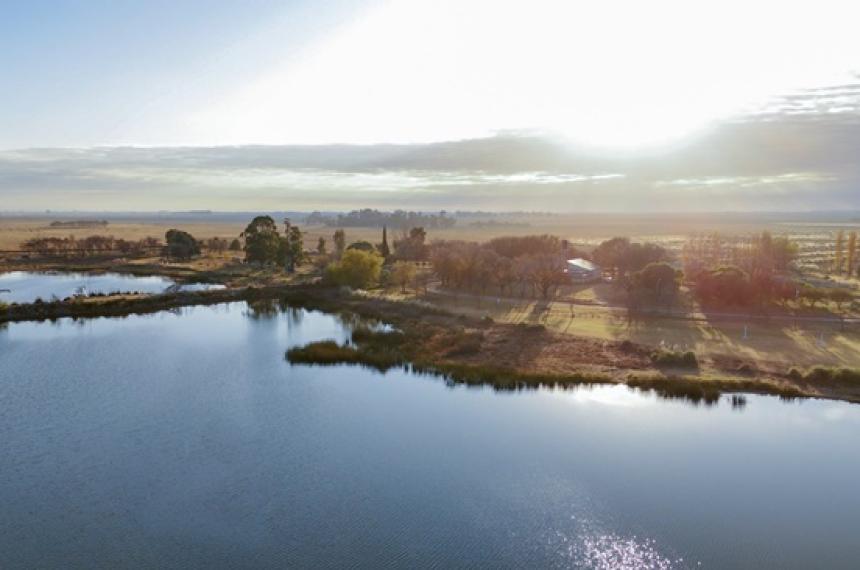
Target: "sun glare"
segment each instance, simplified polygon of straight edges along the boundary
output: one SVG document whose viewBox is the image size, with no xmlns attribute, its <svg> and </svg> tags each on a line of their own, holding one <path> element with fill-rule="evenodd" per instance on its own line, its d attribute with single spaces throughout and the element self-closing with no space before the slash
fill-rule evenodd
<svg viewBox="0 0 860 570">
<path fill-rule="evenodd" d="M 234 94 L 192 118 L 192 124 L 212 138 L 236 142 L 419 142 L 484 136 L 503 129 L 546 129 L 560 132 L 580 143 L 605 146 L 638 146 L 672 141 L 722 118 L 753 108 L 778 93 L 839 80 L 851 69 L 850 55 L 860 52 L 849 18 L 833 18 L 840 6 L 823 7 L 812 14 L 783 2 L 717 2 L 706 5 L 684 1 L 622 1 L 582 2 L 539 0 L 523 3 L 482 0 L 394 0 L 378 6 L 355 24 L 327 37 L 317 45 Z M 777 5 L 780 13 L 778 22 L 772 15 Z M 826 26 L 815 20 L 829 16 Z"/>
</svg>

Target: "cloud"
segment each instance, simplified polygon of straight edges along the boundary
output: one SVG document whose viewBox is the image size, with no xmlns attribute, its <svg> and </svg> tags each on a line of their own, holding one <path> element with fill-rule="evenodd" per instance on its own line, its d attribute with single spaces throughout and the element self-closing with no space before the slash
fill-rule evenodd
<svg viewBox="0 0 860 570">
<path fill-rule="evenodd" d="M 860 153 L 860 116 L 852 112 L 812 112 L 799 116 L 784 111 L 723 123 L 681 144 L 638 151 L 612 152 L 578 146 L 561 136 L 534 132 L 507 132 L 484 138 L 424 144 L 191 147 L 113 147 L 82 149 L 31 149 L 0 152 L 0 210 L 82 209 L 103 210 L 153 210 L 199 208 L 219 210 L 288 209 L 345 209 L 357 207 L 432 209 L 516 209 L 566 211 L 812 210 L 845 208 L 857 204 L 860 190 L 856 158 Z M 804 94 L 796 101 L 817 101 L 860 92 L 860 86 L 848 85 Z"/>
</svg>

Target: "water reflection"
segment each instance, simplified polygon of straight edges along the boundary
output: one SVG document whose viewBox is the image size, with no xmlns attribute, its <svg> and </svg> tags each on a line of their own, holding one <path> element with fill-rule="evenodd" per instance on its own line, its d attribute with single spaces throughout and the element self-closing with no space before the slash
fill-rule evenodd
<svg viewBox="0 0 860 570">
<path fill-rule="evenodd" d="M 255 320 L 264 319 L 271 319 L 281 314 L 283 309 L 280 303 L 277 299 L 257 299 L 259 300 L 248 301 L 245 315 Z"/>
<path fill-rule="evenodd" d="M 292 308 L 255 310 L 243 302 L 128 318 L 12 324 L 0 333 L 0 428 L 4 449 L 0 462 L 0 567 L 243 567 L 296 567 L 681 568 L 698 566 L 713 568 L 855 568 L 860 550 L 855 534 L 860 522 L 860 494 L 856 493 L 860 406 L 811 400 L 789 405 L 775 398 L 748 395 L 741 415 L 731 397 L 706 409 L 614 386 L 498 392 L 481 385 L 446 391 L 438 377 L 399 367 L 382 374 L 357 367 L 286 366 L 284 348 L 324 339 L 346 342 L 353 328 L 335 316 Z"/>
<path fill-rule="evenodd" d="M 138 293 L 151 294 L 184 291 L 196 291 L 223 288 L 223 285 L 199 283 L 178 284 L 167 278 L 159 276 L 141 276 L 113 273 L 100 274 L 52 272 L 33 272 L 15 271 L 0 274 L 0 301 L 8 303 L 29 303 L 40 299 L 44 301 L 60 300 L 77 295 L 102 295 L 114 293 Z"/>
</svg>

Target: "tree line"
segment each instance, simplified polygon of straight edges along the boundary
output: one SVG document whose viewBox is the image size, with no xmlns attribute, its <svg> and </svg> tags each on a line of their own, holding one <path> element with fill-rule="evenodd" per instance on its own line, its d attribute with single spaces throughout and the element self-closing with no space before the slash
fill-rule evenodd
<svg viewBox="0 0 860 570">
<path fill-rule="evenodd" d="M 355 227 L 373 227 L 380 228 L 384 226 L 402 229 L 417 227 L 424 227 L 432 229 L 440 229 L 453 227 L 456 223 L 456 219 L 447 215 L 444 210 L 436 214 L 399 210 L 392 212 L 384 212 L 373 209 L 363 209 L 352 211 L 346 214 L 339 214 L 335 216 L 325 215 L 318 211 L 311 214 L 304 220 L 307 225 L 323 225 L 342 228 Z"/>
<path fill-rule="evenodd" d="M 464 241 L 438 241 L 431 244 L 430 252 L 433 268 L 443 287 L 486 294 L 491 289 L 502 295 L 513 293 L 524 297 L 528 292 L 547 298 L 559 287 L 568 282 L 565 272 L 565 259 L 578 253 L 574 250 L 564 248 L 561 240 L 555 236 L 545 235 L 534 235 L 518 237 L 499 237 L 484 243 Z"/>
<path fill-rule="evenodd" d="M 742 307 L 759 306 L 775 303 L 785 306 L 792 302 L 800 306 L 806 305 L 813 308 L 820 302 L 833 302 L 840 308 L 853 300 L 853 292 L 843 288 L 824 288 L 811 286 L 798 281 L 790 271 L 793 262 L 798 258 L 799 247 L 787 237 L 775 237 L 767 231 L 740 239 L 728 240 L 716 234 L 693 236 L 683 248 L 684 273 L 687 280 L 693 287 L 698 298 L 705 304 Z M 845 267 L 854 267 L 847 262 Z"/>
<path fill-rule="evenodd" d="M 21 244 L 21 251 L 47 258 L 74 258 L 112 255 L 135 256 L 142 256 L 160 253 L 169 258 L 186 259 L 199 254 L 202 248 L 215 252 L 223 252 L 228 250 L 237 251 L 243 248 L 237 239 L 229 243 L 226 239 L 215 237 L 201 241 L 197 240 L 190 234 L 181 230 L 171 229 L 166 232 L 164 242 L 154 237 L 147 237 L 137 240 L 128 240 L 111 236 L 95 235 L 79 238 L 74 236 L 64 237 L 40 237 L 27 240 Z"/>
<path fill-rule="evenodd" d="M 834 251 L 833 272 L 838 275 L 853 276 L 860 277 L 860 263 L 858 263 L 858 235 L 856 231 L 849 232 L 846 241 L 845 231 L 838 231 L 834 245 Z"/>
<path fill-rule="evenodd" d="M 71 236 L 63 238 L 59 237 L 40 237 L 27 240 L 20 245 L 23 251 L 45 257 L 83 257 L 113 254 L 132 255 L 150 253 L 154 250 L 161 248 L 163 244 L 157 238 L 147 237 L 137 240 L 127 240 L 111 236 L 94 235 L 82 238 Z"/>
</svg>

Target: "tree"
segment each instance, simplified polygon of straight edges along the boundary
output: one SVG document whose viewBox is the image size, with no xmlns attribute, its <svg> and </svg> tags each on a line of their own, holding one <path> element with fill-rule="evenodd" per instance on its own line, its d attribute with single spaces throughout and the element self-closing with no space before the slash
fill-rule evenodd
<svg viewBox="0 0 860 570">
<path fill-rule="evenodd" d="M 657 303 L 666 295 L 673 296 L 677 293 L 679 284 L 679 275 L 672 266 L 664 262 L 658 263 L 650 263 L 643 269 L 633 274 L 631 281 L 631 287 L 635 290 L 642 290 L 652 293 Z"/>
<path fill-rule="evenodd" d="M 491 278 L 494 283 L 498 288 L 501 294 L 504 295 L 507 288 L 513 284 L 515 280 L 514 263 L 510 258 L 499 256 L 495 261 Z"/>
<path fill-rule="evenodd" d="M 303 238 L 300 227 L 293 225 L 289 227 L 287 235 L 280 240 L 278 255 L 278 259 L 279 263 L 285 266 L 288 272 L 294 272 L 295 266 L 303 262 L 304 258 Z"/>
<path fill-rule="evenodd" d="M 455 252 L 456 245 L 451 242 L 435 242 L 431 251 L 431 262 L 434 271 L 439 278 L 443 287 L 447 287 L 453 283 L 456 279 L 458 266 L 457 259 Z"/>
<path fill-rule="evenodd" d="M 623 237 L 615 237 L 600 243 L 593 253 L 594 261 L 603 267 L 612 271 L 613 277 L 617 277 L 624 263 L 624 259 L 629 248 L 630 244 L 629 238 Z"/>
<path fill-rule="evenodd" d="M 817 303 L 822 301 L 828 298 L 828 291 L 818 287 L 807 286 L 802 288 L 800 294 L 801 298 L 809 302 L 811 308 L 815 307 Z"/>
<path fill-rule="evenodd" d="M 247 261 L 268 264 L 276 263 L 282 250 L 281 240 L 274 220 L 269 216 L 257 216 L 248 225 L 241 235 L 245 240 L 245 252 Z"/>
<path fill-rule="evenodd" d="M 527 257 L 530 277 L 535 286 L 539 289 L 543 298 L 548 298 L 550 291 L 561 285 L 566 283 L 567 279 L 564 273 L 564 264 L 562 259 L 558 255 L 550 254 L 540 254 Z"/>
<path fill-rule="evenodd" d="M 423 290 L 426 295 L 428 287 L 433 275 L 431 271 L 427 270 L 418 270 L 414 279 L 414 284 L 417 292 L 419 288 Z"/>
<path fill-rule="evenodd" d="M 388 259 L 391 254 L 387 239 L 387 227 L 383 225 L 382 241 L 379 247 L 379 252 L 384 259 Z"/>
<path fill-rule="evenodd" d="M 477 248 L 474 259 L 473 278 L 477 285 L 481 294 L 485 294 L 486 290 L 490 284 L 494 283 L 496 278 L 498 267 L 502 258 L 493 250 L 486 248 Z"/>
<path fill-rule="evenodd" d="M 696 282 L 696 292 L 703 301 L 714 301 L 729 305 L 738 305 L 743 306 L 748 304 L 750 300 L 749 290 L 750 286 L 749 275 L 739 267 L 733 266 L 728 266 L 702 272 L 698 276 Z"/>
<path fill-rule="evenodd" d="M 850 277 L 854 275 L 854 268 L 856 263 L 857 253 L 857 231 L 853 231 L 849 233 L 847 246 L 846 261 L 846 275 Z"/>
<path fill-rule="evenodd" d="M 648 264 L 661 262 L 668 260 L 668 255 L 666 251 L 662 246 L 647 242 L 643 244 L 637 243 L 630 243 L 626 251 L 622 251 L 621 265 L 620 267 L 622 274 L 639 271 L 645 268 Z"/>
<path fill-rule="evenodd" d="M 213 237 L 206 240 L 206 245 L 207 249 L 215 253 L 222 253 L 227 250 L 228 245 L 226 240 L 217 237 Z"/>
<path fill-rule="evenodd" d="M 395 240 L 394 245 L 396 257 L 402 260 L 410 260 L 415 261 L 424 260 L 428 257 L 429 249 L 425 242 L 426 240 L 426 232 L 423 227 L 415 227 L 410 230 L 408 234 L 399 240 Z"/>
<path fill-rule="evenodd" d="M 242 250 L 242 246 L 241 242 L 238 238 L 234 238 L 229 247 L 230 251 L 240 251 Z"/>
<path fill-rule="evenodd" d="M 775 237 L 772 242 L 773 252 L 772 250 L 773 261 L 773 265 L 776 270 L 783 271 L 787 270 L 792 262 L 797 258 L 799 250 L 797 243 L 791 241 L 786 237 Z"/>
<path fill-rule="evenodd" d="M 413 263 L 401 261 L 396 261 L 391 270 L 391 279 L 401 287 L 401 292 L 405 293 L 407 285 L 412 282 L 416 275 L 416 269 Z"/>
<path fill-rule="evenodd" d="M 838 309 L 841 311 L 844 304 L 852 302 L 854 298 L 853 293 L 847 289 L 840 288 L 836 289 L 833 289 L 828 292 L 827 298 L 836 304 Z"/>
<path fill-rule="evenodd" d="M 343 229 L 337 229 L 333 235 L 333 241 L 335 249 L 335 254 L 338 259 L 343 255 L 346 245 L 346 240 L 345 233 Z"/>
<path fill-rule="evenodd" d="M 544 234 L 545 235 L 513 236 L 505 236 L 494 238 L 487 243 L 487 246 L 496 253 L 501 256 L 512 259 L 524 255 L 533 255 L 545 253 L 559 253 L 561 250 L 561 243 L 558 237 Z"/>
<path fill-rule="evenodd" d="M 327 252 L 326 247 L 326 241 L 324 237 L 319 237 L 318 240 L 317 246 L 317 250 L 318 254 L 322 255 L 326 255 Z"/>
<path fill-rule="evenodd" d="M 514 276 L 514 282 L 520 286 L 520 296 L 525 297 L 526 293 L 526 289 L 530 284 L 532 288 L 532 294 L 534 294 L 534 283 L 532 280 L 532 263 L 531 256 L 524 255 L 516 258 L 513 262 L 513 267 L 512 271 Z"/>
<path fill-rule="evenodd" d="M 326 276 L 333 284 L 348 286 L 354 288 L 364 288 L 378 282 L 381 272 L 383 261 L 377 253 L 363 251 L 356 249 L 345 250 L 340 260 L 329 265 L 326 271 Z"/>
<path fill-rule="evenodd" d="M 370 242 L 361 240 L 363 241 L 354 242 L 348 246 L 347 250 L 358 250 L 366 252 L 376 252 L 376 248 Z"/>
<path fill-rule="evenodd" d="M 838 274 L 842 272 L 844 257 L 844 233 L 841 229 L 837 234 L 837 235 L 834 247 L 834 272 Z"/>
<path fill-rule="evenodd" d="M 794 281 L 781 280 L 774 283 L 773 292 L 773 298 L 785 308 L 789 302 L 796 299 L 799 286 Z"/>
<path fill-rule="evenodd" d="M 190 259 L 191 257 L 200 253 L 200 246 L 193 236 L 187 232 L 175 229 L 169 229 L 165 235 L 167 257 L 175 259 Z"/>
</svg>

